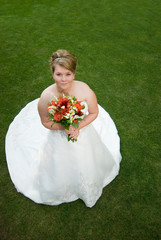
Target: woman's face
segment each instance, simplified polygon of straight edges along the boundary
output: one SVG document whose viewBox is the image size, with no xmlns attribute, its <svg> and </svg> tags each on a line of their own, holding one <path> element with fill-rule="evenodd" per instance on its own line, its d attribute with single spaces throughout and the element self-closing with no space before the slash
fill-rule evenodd
<svg viewBox="0 0 161 240">
<path fill-rule="evenodd" d="M 71 85 L 75 76 L 75 74 L 69 70 L 62 66 L 58 65 L 56 65 L 55 70 L 53 74 L 53 79 L 54 77 L 55 82 L 60 89 L 64 90 L 70 88 Z"/>
</svg>

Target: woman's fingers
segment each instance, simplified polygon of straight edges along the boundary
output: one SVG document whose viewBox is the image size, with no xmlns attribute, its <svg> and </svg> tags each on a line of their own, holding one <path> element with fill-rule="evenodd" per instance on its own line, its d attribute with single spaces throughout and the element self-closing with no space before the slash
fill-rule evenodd
<svg viewBox="0 0 161 240">
<path fill-rule="evenodd" d="M 70 133 L 70 137 L 76 139 L 79 135 L 79 131 L 80 130 L 76 129 L 74 131 Z"/>
<path fill-rule="evenodd" d="M 76 128 L 75 128 L 72 126 L 70 126 L 69 129 L 70 132 L 74 132 Z"/>
<path fill-rule="evenodd" d="M 70 135 L 71 138 L 76 139 L 78 138 L 79 134 L 79 130 L 78 129 L 73 127 L 74 126 L 70 126 L 69 129 L 70 130 L 66 130 L 65 128 L 65 132 L 69 135 Z"/>
<path fill-rule="evenodd" d="M 70 134 L 70 131 L 66 129 L 65 130 L 66 134 Z"/>
</svg>

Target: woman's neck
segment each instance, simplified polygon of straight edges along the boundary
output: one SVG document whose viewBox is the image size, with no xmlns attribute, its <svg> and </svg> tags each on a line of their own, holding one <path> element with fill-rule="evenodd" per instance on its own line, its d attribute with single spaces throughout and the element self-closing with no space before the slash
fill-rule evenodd
<svg viewBox="0 0 161 240">
<path fill-rule="evenodd" d="M 61 88 L 56 85 L 56 87 L 58 94 L 64 94 L 66 96 L 72 95 L 72 92 L 74 83 L 72 81 L 72 83 L 68 88 L 64 89 Z"/>
</svg>

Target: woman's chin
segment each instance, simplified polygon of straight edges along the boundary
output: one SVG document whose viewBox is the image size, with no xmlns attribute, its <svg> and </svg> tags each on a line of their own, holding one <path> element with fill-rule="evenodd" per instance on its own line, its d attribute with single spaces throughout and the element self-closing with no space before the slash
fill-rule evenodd
<svg viewBox="0 0 161 240">
<path fill-rule="evenodd" d="M 71 84 L 67 83 L 63 83 L 58 86 L 58 87 L 63 90 L 69 90 L 71 88 Z"/>
<path fill-rule="evenodd" d="M 66 85 L 62 85 L 61 84 L 60 89 L 64 91 L 67 90 L 68 90 L 69 87 Z"/>
<path fill-rule="evenodd" d="M 68 87 L 68 84 L 66 83 L 64 83 L 59 86 L 63 87 Z"/>
</svg>

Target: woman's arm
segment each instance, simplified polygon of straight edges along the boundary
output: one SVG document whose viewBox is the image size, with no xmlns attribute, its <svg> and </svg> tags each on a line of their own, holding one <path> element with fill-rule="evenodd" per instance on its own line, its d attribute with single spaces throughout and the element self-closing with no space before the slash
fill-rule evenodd
<svg viewBox="0 0 161 240">
<path fill-rule="evenodd" d="M 98 115 L 98 108 L 97 99 L 95 94 L 88 86 L 85 93 L 87 97 L 86 96 L 86 100 L 88 105 L 88 110 L 89 114 L 86 116 L 85 117 L 79 124 L 79 128 L 77 129 L 80 129 L 86 126 L 96 119 L 96 118 Z"/>
</svg>

